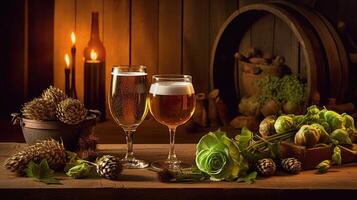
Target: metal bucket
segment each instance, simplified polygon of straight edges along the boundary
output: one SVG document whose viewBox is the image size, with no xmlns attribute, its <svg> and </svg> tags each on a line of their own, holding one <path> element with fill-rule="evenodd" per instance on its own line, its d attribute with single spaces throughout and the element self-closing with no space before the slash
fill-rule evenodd
<svg viewBox="0 0 357 200">
<path fill-rule="evenodd" d="M 91 134 L 96 123 L 96 119 L 100 116 L 100 112 L 95 110 L 90 110 L 85 120 L 78 124 L 72 125 L 66 124 L 59 121 L 52 121 L 32 120 L 21 117 L 23 116 L 19 113 L 12 113 L 11 115 L 13 118 L 13 124 L 18 124 L 21 126 L 24 137 L 27 144 L 34 144 L 40 140 L 43 140 L 52 138 L 59 141 L 63 141 L 64 146 L 68 150 L 74 150 L 78 149 L 78 143 L 79 137 Z"/>
</svg>

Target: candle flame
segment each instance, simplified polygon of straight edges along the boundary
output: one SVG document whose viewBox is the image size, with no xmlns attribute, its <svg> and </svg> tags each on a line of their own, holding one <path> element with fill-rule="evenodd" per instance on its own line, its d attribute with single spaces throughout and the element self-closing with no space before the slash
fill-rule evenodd
<svg viewBox="0 0 357 200">
<path fill-rule="evenodd" d="M 71 39 L 73 46 L 76 42 L 76 36 L 74 32 L 72 32 L 71 35 Z"/>
<path fill-rule="evenodd" d="M 98 56 L 98 55 L 94 49 L 92 49 L 90 53 L 90 58 L 93 60 L 97 60 Z"/>
<path fill-rule="evenodd" d="M 70 58 L 68 54 L 65 54 L 64 59 L 65 59 L 66 67 L 69 68 L 70 64 Z"/>
</svg>

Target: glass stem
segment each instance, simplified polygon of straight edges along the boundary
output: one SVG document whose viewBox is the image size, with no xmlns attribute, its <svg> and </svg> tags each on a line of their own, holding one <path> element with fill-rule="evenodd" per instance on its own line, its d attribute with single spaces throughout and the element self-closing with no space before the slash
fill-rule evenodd
<svg viewBox="0 0 357 200">
<path fill-rule="evenodd" d="M 172 164 L 177 163 L 178 160 L 177 159 L 175 151 L 175 137 L 176 127 L 169 127 L 170 141 L 170 145 L 169 154 L 167 160 L 168 162 Z"/>
<path fill-rule="evenodd" d="M 127 152 L 125 157 L 125 161 L 126 160 L 130 161 L 134 159 L 133 144 L 133 135 L 135 131 L 136 130 L 125 130 L 125 133 L 127 145 Z"/>
</svg>

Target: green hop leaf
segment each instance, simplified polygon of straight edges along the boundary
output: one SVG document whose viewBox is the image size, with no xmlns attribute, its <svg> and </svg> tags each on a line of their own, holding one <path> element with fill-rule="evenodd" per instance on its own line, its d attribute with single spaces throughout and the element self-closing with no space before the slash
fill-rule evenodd
<svg viewBox="0 0 357 200">
<path fill-rule="evenodd" d="M 247 168 L 247 164 L 243 157 L 240 153 L 238 147 L 234 141 L 227 137 L 225 132 L 219 131 L 214 132 L 210 132 L 201 138 L 199 142 L 196 147 L 196 164 L 199 170 L 203 172 L 208 174 L 212 180 L 218 181 L 223 180 L 228 180 L 230 181 L 237 178 L 241 175 L 245 175 Z"/>
<path fill-rule="evenodd" d="M 253 140 L 253 136 L 254 136 L 253 132 L 251 132 L 248 128 L 244 127 L 242 128 L 244 129 L 242 129 L 240 134 L 235 136 L 235 140 L 238 141 L 238 146 L 241 151 L 246 149 L 250 144 Z"/>
<path fill-rule="evenodd" d="M 53 177 L 54 172 L 49 166 L 46 159 L 44 159 L 39 163 L 41 164 L 37 164 L 32 161 L 30 161 L 26 168 L 25 172 L 27 176 L 32 178 L 38 181 L 48 184 L 60 184 L 59 180 Z"/>
<path fill-rule="evenodd" d="M 329 160 L 324 160 L 315 167 L 317 169 L 317 173 L 321 174 L 326 173 L 331 166 L 331 161 Z"/>
<path fill-rule="evenodd" d="M 257 176 L 257 172 L 255 171 L 252 172 L 243 177 L 238 178 L 237 181 L 238 182 L 244 182 L 248 184 L 251 184 L 255 182 Z"/>
<path fill-rule="evenodd" d="M 66 174 L 71 177 L 76 178 L 74 179 L 83 178 L 89 176 L 92 168 L 93 167 L 88 164 L 83 162 L 82 163 L 71 168 L 70 168 Z"/>
</svg>

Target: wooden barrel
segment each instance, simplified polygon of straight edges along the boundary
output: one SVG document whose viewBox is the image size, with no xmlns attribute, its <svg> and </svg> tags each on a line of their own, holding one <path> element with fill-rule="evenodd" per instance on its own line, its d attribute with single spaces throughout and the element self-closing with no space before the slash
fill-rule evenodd
<svg viewBox="0 0 357 200">
<path fill-rule="evenodd" d="M 240 96 L 239 92 L 235 92 L 235 87 L 238 83 L 234 65 L 234 53 L 238 50 L 240 42 L 246 30 L 259 18 L 268 14 L 271 14 L 277 17 L 287 24 L 294 34 L 303 49 L 302 53 L 306 61 L 307 80 L 308 86 L 307 92 L 309 97 L 316 93 L 320 93 L 320 97 L 324 99 L 328 97 L 328 67 L 323 47 L 315 32 L 311 24 L 302 16 L 296 11 L 288 7 L 271 3 L 260 3 L 245 6 L 235 12 L 225 21 L 218 34 L 214 43 L 211 56 L 211 71 L 210 71 L 212 87 L 220 89 L 221 96 L 229 108 L 231 114 L 235 114 L 236 106 Z"/>
<path fill-rule="evenodd" d="M 310 8 L 299 6 L 289 2 L 283 1 L 276 1 L 272 3 L 291 9 L 297 12 L 302 16 L 311 24 L 319 38 L 324 48 L 325 53 L 328 63 L 329 85 L 328 83 L 329 92 L 328 94 L 330 98 L 334 98 L 341 102 L 345 98 L 348 87 L 348 74 L 349 62 L 347 57 L 347 53 L 341 40 L 336 31 L 326 18 L 317 12 Z"/>
</svg>

